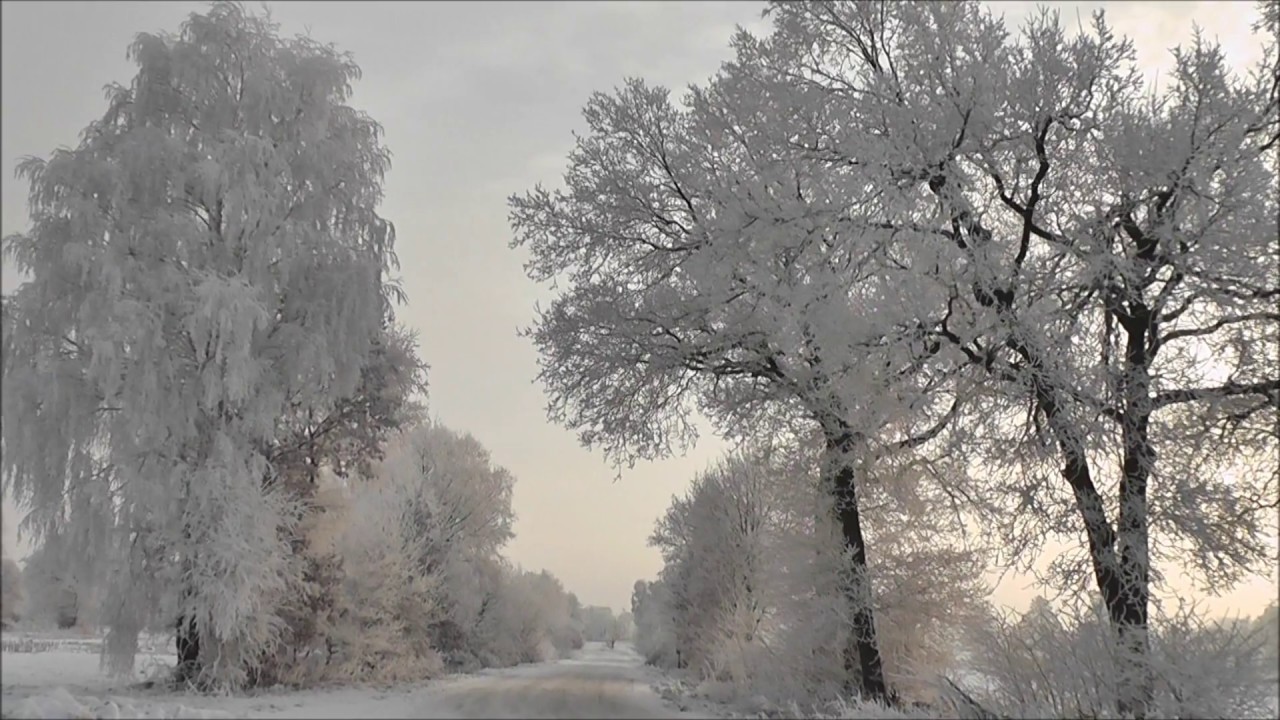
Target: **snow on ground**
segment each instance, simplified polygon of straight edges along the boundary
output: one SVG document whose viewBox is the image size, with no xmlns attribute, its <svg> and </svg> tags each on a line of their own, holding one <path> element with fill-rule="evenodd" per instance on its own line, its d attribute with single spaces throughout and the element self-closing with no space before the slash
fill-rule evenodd
<svg viewBox="0 0 1280 720">
<path fill-rule="evenodd" d="M 362 687 L 300 691 L 272 690 L 239 697 L 202 696 L 144 689 L 137 683 L 146 673 L 115 681 L 98 670 L 99 638 L 69 638 L 43 644 L 47 637 L 34 638 L 25 646 L 39 651 L 13 652 L 21 644 L 16 634 L 4 633 L 5 652 L 0 657 L 0 718 L 321 718 L 378 717 L 459 718 L 565 718 L 580 717 L 675 718 L 714 717 L 682 712 L 668 704 L 650 687 L 660 675 L 644 664 L 634 649 L 621 643 L 614 649 L 592 642 L 572 657 L 556 662 L 497 669 L 389 689 Z M 154 651 L 139 662 L 140 667 L 171 666 L 175 658 Z"/>
<path fill-rule="evenodd" d="M 3 693 L 6 700 L 55 685 L 78 691 L 107 691 L 120 690 L 149 678 L 173 665 L 174 655 L 163 650 L 167 639 L 156 637 L 140 637 L 140 651 L 136 658 L 134 675 L 124 678 L 112 678 L 102 672 L 100 663 L 101 637 L 69 631 L 44 633 L 5 632 L 0 642 L 3 652 L 0 656 L 0 676 L 3 682 Z"/>
<path fill-rule="evenodd" d="M 137 701 L 139 683 L 167 671 L 175 663 L 173 654 L 164 650 L 170 639 L 156 636 L 142 636 L 134 673 L 126 677 L 110 677 L 100 666 L 101 636 L 70 630 L 43 632 L 5 632 L 0 640 L 3 652 L 0 656 L 0 718 L 97 718 L 152 717 L 171 718 L 231 717 L 210 708 L 192 707 L 180 701 L 154 703 Z"/>
</svg>

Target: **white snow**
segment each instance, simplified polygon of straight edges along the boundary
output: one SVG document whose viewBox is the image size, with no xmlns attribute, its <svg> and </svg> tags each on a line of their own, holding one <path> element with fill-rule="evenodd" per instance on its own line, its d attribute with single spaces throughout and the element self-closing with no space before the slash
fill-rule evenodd
<svg viewBox="0 0 1280 720">
<path fill-rule="evenodd" d="M 590 643 L 570 658 L 388 688 L 357 687 L 306 691 L 267 691 L 248 696 L 220 697 L 141 690 L 134 679 L 114 680 L 99 672 L 96 651 L 5 652 L 0 659 L 3 684 L 0 717 L 9 718 L 324 718 L 375 717 L 464 718 L 571 718 L 575 717 L 680 718 L 711 717 L 681 712 L 664 702 L 650 685 L 659 677 L 657 671 L 645 665 L 630 644 L 620 643 L 613 650 L 601 643 Z"/>
<path fill-rule="evenodd" d="M 664 703 L 650 686 L 657 672 L 643 665 L 642 659 L 629 644 L 619 643 L 613 650 L 600 643 L 588 643 L 583 650 L 566 660 L 484 672 L 449 684 L 433 697 L 433 703 L 419 711 L 419 717 L 440 718 L 476 717 L 497 718 L 622 718 L 640 718 L 705 717 L 678 711 Z"/>
</svg>

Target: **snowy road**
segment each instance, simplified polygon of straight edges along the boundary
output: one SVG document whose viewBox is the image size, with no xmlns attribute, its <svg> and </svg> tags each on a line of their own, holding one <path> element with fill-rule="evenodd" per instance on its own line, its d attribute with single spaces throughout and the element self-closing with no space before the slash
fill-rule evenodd
<svg viewBox="0 0 1280 720">
<path fill-rule="evenodd" d="M 96 652 L 75 651 L 74 642 L 49 652 L 3 652 L 0 718 L 120 717 L 309 719 L 365 717 L 406 718 L 689 718 L 711 717 L 682 712 L 658 696 L 649 684 L 660 675 L 645 665 L 629 644 L 610 649 L 601 643 L 590 643 L 572 657 L 556 662 L 482 671 L 473 675 L 445 677 L 421 683 L 386 688 L 352 687 L 252 694 L 237 698 L 169 693 L 139 694 L 130 686 L 136 679 L 114 680 L 101 674 Z"/>
<path fill-rule="evenodd" d="M 435 718 L 691 718 L 698 716 L 681 712 L 665 703 L 649 686 L 650 671 L 643 666 L 641 658 L 628 645 L 610 649 L 602 644 L 591 643 L 573 658 L 555 662 L 491 671 L 444 685 L 431 694 L 416 717 Z"/>
</svg>

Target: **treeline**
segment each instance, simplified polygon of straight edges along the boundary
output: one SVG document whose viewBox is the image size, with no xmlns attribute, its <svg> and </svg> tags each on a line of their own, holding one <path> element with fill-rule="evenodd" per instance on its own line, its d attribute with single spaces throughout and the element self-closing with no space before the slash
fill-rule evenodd
<svg viewBox="0 0 1280 720">
<path fill-rule="evenodd" d="M 610 608 L 584 607 L 551 573 L 526 571 L 507 562 L 499 552 L 511 538 L 513 475 L 493 462 L 478 440 L 434 422 L 418 422 L 389 439 L 383 458 L 370 466 L 367 476 L 342 478 L 327 470 L 319 473 L 316 489 L 294 539 L 299 549 L 294 559 L 302 569 L 278 598 L 279 634 L 256 668 L 258 681 L 301 686 L 344 680 L 391 682 L 555 659 L 583 646 L 584 640 L 611 641 L 630 633 L 627 617 L 615 618 Z M 24 572 L 6 558 L 3 578 L 5 623 L 28 629 L 59 627 L 93 631 L 110 618 L 101 608 L 102 587 L 95 584 L 98 576 L 74 561 L 71 547 L 53 534 L 28 557 Z M 172 634 L 178 596 L 171 590 L 147 614 L 144 631 Z"/>
</svg>

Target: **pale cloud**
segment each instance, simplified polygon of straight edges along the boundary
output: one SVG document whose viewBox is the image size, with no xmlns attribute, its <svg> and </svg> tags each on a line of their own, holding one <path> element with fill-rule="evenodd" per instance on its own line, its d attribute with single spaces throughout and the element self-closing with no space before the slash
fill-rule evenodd
<svg viewBox="0 0 1280 720">
<path fill-rule="evenodd" d="M 708 435 L 690 455 L 628 469 L 617 483 L 600 455 L 580 448 L 573 433 L 547 422 L 533 347 L 515 332 L 532 321 L 534 303 L 551 295 L 523 276 L 524 253 L 509 249 L 506 197 L 541 183 L 557 185 L 585 102 L 592 91 L 611 89 L 631 75 L 678 90 L 708 78 L 731 53 L 727 44 L 736 23 L 760 30 L 761 2 L 595 3 L 289 2 L 271 6 L 285 33 L 303 32 L 351 51 L 364 70 L 354 102 L 383 123 L 394 159 L 383 212 L 397 224 L 403 281 L 411 301 L 398 315 L 419 333 L 424 357 L 431 365 L 431 411 L 455 429 L 472 432 L 518 478 L 514 498 L 517 537 L 507 555 L 528 567 L 550 569 L 587 603 L 627 607 L 633 580 L 655 576 L 662 562 L 645 540 L 673 495 L 725 447 Z M 8 178 L 18 158 L 75 143 L 79 131 L 104 108 L 101 86 L 133 76 L 123 51 L 136 31 L 172 29 L 200 3 L 6 3 L 2 3 L 3 61 L 3 234 L 26 227 L 25 186 Z M 1228 13 L 1217 3 L 1108 3 L 1116 31 L 1135 36 L 1143 63 L 1159 66 L 1171 45 L 1187 40 L 1192 19 L 1223 40 L 1233 61 L 1249 62 L 1249 5 L 1234 4 Z M 1020 605 L 1026 580 L 1011 580 L 1000 596 Z M 14 547 L 15 511 L 5 501 L 5 548 Z M 1012 22 L 1027 11 L 1026 3 L 996 3 Z M 1099 3 L 1062 3 L 1066 18 L 1079 8 L 1083 19 Z M 7 292 L 19 278 L 5 266 L 0 283 Z"/>
</svg>

